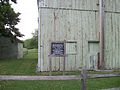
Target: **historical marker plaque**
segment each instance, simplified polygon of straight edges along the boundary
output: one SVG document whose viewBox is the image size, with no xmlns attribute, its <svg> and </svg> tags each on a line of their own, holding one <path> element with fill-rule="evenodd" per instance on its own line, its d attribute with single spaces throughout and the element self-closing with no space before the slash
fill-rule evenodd
<svg viewBox="0 0 120 90">
<path fill-rule="evenodd" d="M 51 55 L 54 56 L 64 56 L 64 43 L 62 42 L 52 42 L 51 45 Z"/>
</svg>

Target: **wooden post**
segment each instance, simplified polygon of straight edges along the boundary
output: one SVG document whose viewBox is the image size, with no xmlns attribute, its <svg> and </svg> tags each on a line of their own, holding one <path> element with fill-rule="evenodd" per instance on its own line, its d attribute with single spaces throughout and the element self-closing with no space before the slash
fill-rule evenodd
<svg viewBox="0 0 120 90">
<path fill-rule="evenodd" d="M 41 13 L 40 6 L 39 7 L 40 3 L 38 0 L 38 18 L 39 16 L 38 21 L 38 68 L 37 66 L 38 70 L 36 71 L 40 72 L 41 70 L 41 42 L 40 39 L 41 41 L 41 37 L 40 24 L 41 24 L 40 19 L 40 11 Z"/>
<path fill-rule="evenodd" d="M 104 0 L 99 0 L 99 7 L 100 19 L 99 18 L 100 22 L 100 68 L 103 69 L 104 67 Z"/>
<path fill-rule="evenodd" d="M 52 63 L 51 56 L 49 56 L 49 76 L 53 75 L 52 74 Z"/>
<path fill-rule="evenodd" d="M 81 74 L 81 90 L 86 90 L 86 80 L 87 76 L 86 67 L 82 67 Z"/>
<path fill-rule="evenodd" d="M 50 43 L 49 48 L 49 56 L 48 54 L 49 60 L 49 76 L 53 75 L 52 74 L 52 62 L 51 49 L 51 39 L 49 39 L 49 45 Z"/>
<path fill-rule="evenodd" d="M 43 49 L 42 51 L 43 47 L 43 42 L 41 42 L 45 40 L 42 40 L 43 36 L 43 31 L 42 31 L 40 26 L 41 24 L 41 17 L 40 19 L 41 15 L 40 17 L 41 10 L 42 9 L 40 8 L 45 6 L 44 1 L 45 0 L 39 0 L 37 1 L 38 7 L 38 18 L 39 16 L 38 21 L 38 71 L 43 71 L 43 54 L 42 56 L 43 52 Z"/>
<path fill-rule="evenodd" d="M 65 68 L 66 64 L 65 66 L 66 56 L 66 40 L 64 40 L 64 54 L 63 59 L 64 57 L 63 66 L 63 75 L 65 75 Z"/>
<path fill-rule="evenodd" d="M 62 58 L 64 58 L 63 65 L 63 75 L 65 75 L 65 56 Z"/>
</svg>

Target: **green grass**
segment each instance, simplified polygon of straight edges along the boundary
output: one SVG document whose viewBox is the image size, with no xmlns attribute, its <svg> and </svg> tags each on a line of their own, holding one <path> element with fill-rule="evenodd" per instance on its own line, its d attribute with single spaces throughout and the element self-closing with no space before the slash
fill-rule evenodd
<svg viewBox="0 0 120 90">
<path fill-rule="evenodd" d="M 20 59 L 12 59 L 0 60 L 0 75 L 35 75 L 36 73 L 35 74 L 37 62 L 37 50 L 36 49 L 33 49 L 28 51 L 29 52 L 24 58 Z"/>
<path fill-rule="evenodd" d="M 81 82 L 77 80 L 71 80 L 69 81 L 0 81 L 0 90 L 80 90 L 81 84 Z M 120 87 L 120 77 L 116 77 L 118 78 L 109 78 L 95 79 L 91 79 L 87 80 L 87 90 L 96 90 L 110 88 L 116 87 Z"/>
<path fill-rule="evenodd" d="M 68 81 L 0 81 L 0 90 L 80 90 L 80 81 L 76 80 L 72 80 Z M 38 73 L 34 72 L 36 71 L 37 59 L 37 50 L 33 49 L 31 50 L 29 50 L 27 55 L 22 59 L 16 60 L 18 59 L 12 59 L 0 60 L 0 75 L 49 75 L 49 73 L 48 72 Z M 87 82 L 87 90 L 96 90 L 105 88 L 120 87 L 120 77 L 112 77 L 114 78 L 109 78 L 93 79 L 88 79 Z M 98 72 L 91 71 L 87 72 L 90 73 L 95 74 L 93 73 L 99 74 L 116 73 L 120 73 L 120 71 L 108 72 Z M 78 72 L 67 72 L 64 74 L 69 75 L 78 75 L 81 73 L 77 71 Z M 52 75 L 62 75 L 62 72 L 53 72 Z"/>
<path fill-rule="evenodd" d="M 23 57 L 25 58 L 19 59 L 12 59 L 0 60 L 0 75 L 49 75 L 49 72 L 36 73 L 36 68 L 38 56 L 37 49 L 30 49 L 32 50 L 28 50 L 28 54 Z M 116 70 L 118 71 L 108 72 L 102 72 L 88 71 L 89 74 L 106 74 L 115 73 L 119 73 L 120 75 L 120 70 Z M 78 71 L 74 71 L 76 72 L 65 72 L 65 75 L 80 75 L 80 72 Z M 61 75 L 64 73 L 62 72 L 52 72 L 52 75 Z"/>
</svg>

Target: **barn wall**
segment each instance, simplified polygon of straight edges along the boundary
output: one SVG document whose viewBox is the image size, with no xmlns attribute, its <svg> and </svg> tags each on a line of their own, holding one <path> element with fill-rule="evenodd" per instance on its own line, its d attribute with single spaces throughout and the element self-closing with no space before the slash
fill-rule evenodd
<svg viewBox="0 0 120 90">
<path fill-rule="evenodd" d="M 99 4 L 98 0 L 40 0 L 44 2 L 41 3 L 45 6 L 41 6 L 43 7 L 56 8 L 60 8 L 73 9 L 77 9 L 90 10 L 98 10 L 98 2 Z"/>
<path fill-rule="evenodd" d="M 50 50 L 50 43 L 53 41 L 70 41 L 77 42 L 77 54 L 75 55 L 67 55 L 66 58 L 65 67 L 67 71 L 76 70 L 80 67 L 85 66 L 89 69 L 95 68 L 93 64 L 97 65 L 98 61 L 93 61 L 98 59 L 97 54 L 98 56 L 99 48 L 99 13 L 98 9 L 99 5 L 98 0 L 43 0 L 43 1 L 40 7 L 40 34 L 41 52 L 41 59 L 39 60 L 43 60 L 42 66 L 43 64 L 43 71 L 49 71 L 49 57 L 48 57 Z M 120 42 L 119 37 L 120 31 L 119 33 L 120 24 L 119 26 L 120 21 L 120 17 L 119 19 L 120 13 L 119 6 L 120 0 L 105 0 L 105 58 L 105 64 L 107 69 L 114 68 L 119 68 L 120 66 L 120 60 L 118 57 L 120 54 L 120 46 L 119 48 Z M 63 69 L 63 57 L 52 57 L 52 71 L 62 71 Z M 114 30 L 111 32 L 112 27 Z M 113 2 L 113 4 L 110 3 Z M 113 41 L 110 40 L 112 39 Z"/>
<path fill-rule="evenodd" d="M 119 59 L 120 53 L 120 4 L 119 6 L 120 0 L 105 0 L 105 11 L 108 11 L 106 12 L 105 13 L 105 33 L 104 31 L 105 35 L 105 67 L 108 69 L 116 69 L 120 68 L 120 57 Z"/>
<path fill-rule="evenodd" d="M 43 62 L 44 71 L 48 71 L 49 69 L 49 56 L 48 58 L 50 47 L 50 42 L 55 41 L 72 41 L 77 42 L 77 54 L 75 55 L 67 55 L 66 60 L 66 65 L 65 67 L 67 71 L 76 70 L 78 70 L 79 67 L 84 66 L 86 65 L 89 69 L 91 67 L 89 58 L 90 54 L 90 53 L 88 50 L 88 41 L 99 41 L 99 37 L 98 26 L 98 12 L 94 10 L 96 10 L 98 6 L 97 5 L 98 2 L 94 2 L 93 6 L 89 5 L 90 6 L 89 8 L 87 7 L 89 2 L 89 0 L 86 1 L 86 2 L 83 0 L 82 4 L 80 4 L 84 6 L 79 7 L 79 5 L 76 5 L 77 3 L 75 3 L 79 1 L 74 2 L 74 0 L 73 1 L 73 2 L 66 3 L 66 5 L 62 5 L 63 3 L 58 0 L 54 1 L 53 6 L 51 2 L 51 1 L 47 0 L 49 1 L 46 0 L 45 3 L 46 6 L 41 8 L 40 17 L 41 17 L 40 21 L 41 25 L 40 24 L 41 34 L 41 42 L 42 50 L 41 50 Z M 52 69 L 53 71 L 58 70 L 63 70 L 63 57 L 53 57 L 52 60 Z M 94 54 L 96 54 L 98 51 L 95 50 Z M 93 48 L 95 47 L 91 47 L 91 49 Z M 73 5 L 70 4 L 76 4 L 74 5 Z M 54 3 L 56 2 L 57 4 Z M 54 6 L 57 5 L 59 6 Z M 82 9 L 84 10 L 79 10 Z M 98 43 L 97 46 L 98 48 Z M 81 3 L 80 1 L 79 3 Z M 71 5 L 67 5 L 69 4 Z M 52 7 L 54 8 L 51 8 Z"/>
<path fill-rule="evenodd" d="M 120 12 L 120 7 L 119 3 L 120 5 L 120 0 L 104 0 L 105 2 L 104 1 L 105 5 L 105 11 L 109 11 L 115 13 L 116 12 Z"/>
</svg>

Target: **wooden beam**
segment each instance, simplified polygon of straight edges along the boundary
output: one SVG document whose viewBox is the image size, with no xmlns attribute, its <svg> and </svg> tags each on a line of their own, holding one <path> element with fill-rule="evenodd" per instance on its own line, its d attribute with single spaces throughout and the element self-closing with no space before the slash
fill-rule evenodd
<svg viewBox="0 0 120 90">
<path fill-rule="evenodd" d="M 77 75 L 65 76 L 9 76 L 5 75 L 5 76 L 0 75 L 0 80 L 81 80 L 81 78 L 78 74 L 78 77 Z M 88 74 L 87 77 L 87 79 L 92 78 L 90 79 L 95 78 L 105 78 L 116 77 L 120 77 L 120 74 Z"/>
<path fill-rule="evenodd" d="M 99 11 L 100 13 L 99 18 L 100 24 L 99 22 L 100 26 L 100 66 L 99 64 L 100 68 L 99 66 L 100 69 L 104 69 L 104 0 L 99 0 Z"/>
<path fill-rule="evenodd" d="M 45 5 L 44 4 L 45 0 L 39 0 L 37 1 L 38 7 L 38 61 L 37 72 L 43 71 L 43 44 L 42 39 L 44 35 L 42 30 L 41 29 L 40 24 L 41 26 L 41 8 L 39 7 L 44 7 Z"/>
</svg>

